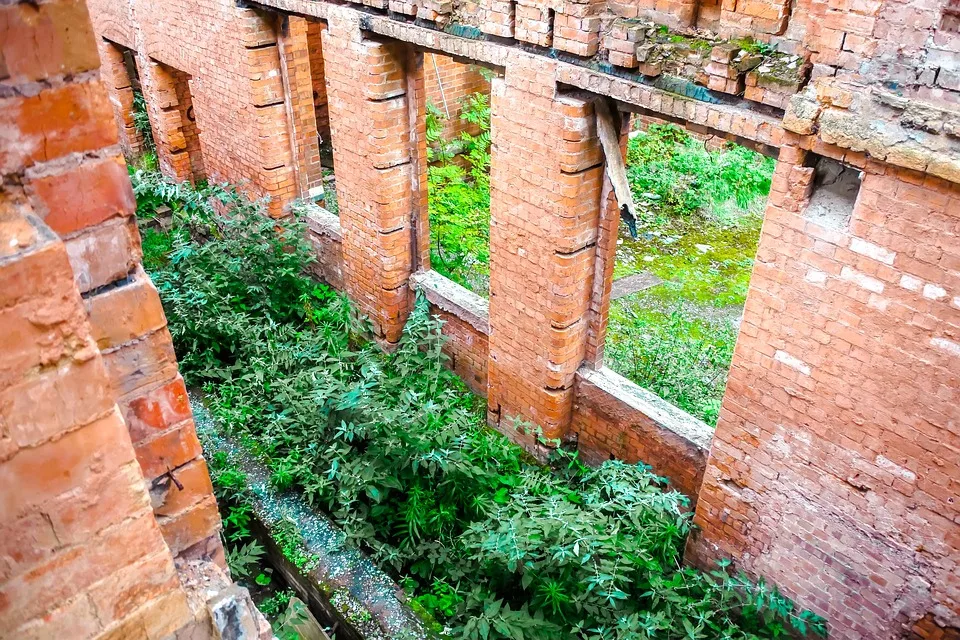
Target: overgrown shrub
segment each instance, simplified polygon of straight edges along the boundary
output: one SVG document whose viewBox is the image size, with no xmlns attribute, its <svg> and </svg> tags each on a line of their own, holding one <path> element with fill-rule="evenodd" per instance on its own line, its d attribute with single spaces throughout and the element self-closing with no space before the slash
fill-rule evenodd
<svg viewBox="0 0 960 640">
<path fill-rule="evenodd" d="M 738 210 L 747 209 L 758 200 L 762 202 L 769 191 L 775 161 L 739 145 L 731 144 L 722 152 L 712 152 L 681 128 L 671 124 L 664 125 L 650 124 L 647 129 L 629 140 L 627 155 L 627 170 L 628 178 L 639 212 L 652 219 L 659 215 L 689 216 L 699 214 L 720 223 L 729 223 L 736 220 Z"/>
<path fill-rule="evenodd" d="M 490 112 L 488 95 L 477 93 L 464 97 L 460 118 L 473 126 L 478 133 L 463 132 L 456 141 L 445 141 L 442 136 L 446 115 L 428 103 L 427 139 L 431 147 L 441 150 L 431 155 L 432 165 L 428 168 L 429 216 L 431 243 L 431 265 L 434 270 L 475 292 L 486 296 L 489 289 L 489 250 L 490 204 L 489 178 L 490 162 Z M 454 155 L 446 150 L 456 147 L 462 160 L 459 164 L 454 161 Z"/>
<path fill-rule="evenodd" d="M 708 573 L 682 566 L 682 549 L 691 525 L 687 500 L 644 466 L 611 461 L 594 470 L 585 467 L 571 454 L 558 450 L 549 466 L 541 466 L 499 434 L 484 427 L 480 404 L 444 366 L 439 327 L 420 300 L 395 351 L 387 355 L 365 339 L 364 324 L 355 318 L 346 299 L 301 275 L 311 256 L 300 224 L 269 220 L 259 214 L 261 207 L 222 187 L 169 187 L 155 177 L 138 171 L 132 176 L 140 205 L 147 210 L 160 198 L 173 208 L 175 223 L 168 242 L 149 242 L 146 263 L 160 291 L 184 372 L 191 385 L 203 385 L 216 420 L 272 469 L 278 488 L 288 487 L 331 516 L 349 537 L 409 588 L 419 604 L 446 625 L 450 636 L 473 640 L 508 639 L 777 638 L 791 629 L 821 631 L 823 621 L 796 608 L 774 589 L 719 570 Z M 229 501 L 243 494 L 243 481 L 217 472 L 218 493 Z M 227 217 L 215 217 L 211 198 L 232 209 Z"/>
</svg>

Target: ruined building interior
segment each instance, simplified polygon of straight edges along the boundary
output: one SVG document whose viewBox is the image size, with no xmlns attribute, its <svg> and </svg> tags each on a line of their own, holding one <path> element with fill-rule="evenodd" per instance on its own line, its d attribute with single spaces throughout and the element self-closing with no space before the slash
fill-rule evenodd
<svg viewBox="0 0 960 640">
<path fill-rule="evenodd" d="M 388 567 L 364 578 L 368 548 L 336 549 L 351 568 L 327 573 L 337 589 L 295 574 L 317 572 L 267 541 L 267 555 L 319 623 L 315 633 L 278 631 L 228 560 L 212 449 L 198 438 L 202 418 L 187 368 L 197 366 L 168 304 L 170 282 L 155 287 L 146 258 L 146 225 L 170 222 L 139 220 L 130 169 L 148 149 L 168 185 L 230 183 L 279 224 L 298 218 L 312 256 L 308 277 L 343 295 L 368 322 L 367 340 L 383 353 L 403 352 L 405 325 L 420 303 L 442 322 L 444 361 L 479 402 L 485 423 L 543 461 L 565 449 L 589 465 L 642 462 L 680 496 L 693 526 L 682 546 L 683 565 L 706 570 L 721 560 L 754 581 L 763 579 L 840 639 L 960 639 L 960 5 L 955 0 L 149 0 L 7 0 L 0 4 L 0 629 L 1 638 L 367 638 L 434 637 Z M 653 122 L 722 148 L 736 142 L 773 167 L 725 388 L 717 398 L 714 427 L 614 371 L 608 338 L 619 238 L 636 214 L 623 165 L 638 126 Z M 436 161 L 435 120 L 444 140 L 489 136 L 489 268 L 483 296 L 433 270 L 427 175 Z M 489 101 L 489 132 L 457 117 L 472 94 Z M 722 637 L 689 627 L 670 635 L 602 635 L 586 628 L 561 638 Z M 511 637 L 494 627 L 477 636 L 468 624 L 449 637 Z"/>
</svg>

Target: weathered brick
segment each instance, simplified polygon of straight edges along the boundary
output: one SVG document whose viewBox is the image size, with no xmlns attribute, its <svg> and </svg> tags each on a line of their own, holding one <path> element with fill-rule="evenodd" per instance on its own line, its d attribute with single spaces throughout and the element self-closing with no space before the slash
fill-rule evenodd
<svg viewBox="0 0 960 640">
<path fill-rule="evenodd" d="M 62 237 L 95 225 L 115 216 L 129 216 L 135 211 L 135 201 L 123 157 L 116 157 L 94 161 L 88 160 L 62 173 L 42 177 L 31 182 L 30 187 L 33 193 L 34 205 L 38 213 L 52 229 Z"/>
<path fill-rule="evenodd" d="M 93 337 L 101 350 L 113 349 L 166 327 L 166 321 L 158 292 L 151 281 L 142 270 L 138 269 L 131 277 L 130 281 L 124 283 L 119 286 L 87 298 L 85 302 L 93 332 Z"/>
</svg>

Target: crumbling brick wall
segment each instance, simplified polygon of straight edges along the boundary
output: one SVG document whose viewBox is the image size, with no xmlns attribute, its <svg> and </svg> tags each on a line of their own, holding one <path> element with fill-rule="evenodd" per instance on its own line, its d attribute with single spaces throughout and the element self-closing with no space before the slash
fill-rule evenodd
<svg viewBox="0 0 960 640">
<path fill-rule="evenodd" d="M 959 417 L 957 359 L 960 354 L 956 265 L 960 265 L 960 189 L 957 185 L 870 161 L 857 154 L 833 153 L 865 171 L 855 207 L 817 217 L 810 202 L 812 168 L 804 166 L 805 152 L 795 145 L 781 150 L 727 390 L 697 510 L 697 522 L 703 531 L 689 549 L 695 556 L 733 556 L 754 573 L 768 577 L 806 605 L 827 616 L 837 638 L 901 637 L 927 612 L 956 627 L 958 591 L 950 577 L 956 570 L 958 448 L 960 440 L 952 427 Z"/>
<path fill-rule="evenodd" d="M 710 46 L 693 56 L 705 76 L 696 87 L 681 69 L 643 68 L 606 73 L 602 35 L 614 11 L 634 11 L 630 3 L 482 2 L 454 7 L 466 21 L 440 31 L 425 22 L 452 19 L 443 3 L 403 3 L 420 23 L 396 20 L 368 2 L 365 10 L 310 0 L 266 0 L 262 4 L 324 22 L 306 25 L 313 94 L 318 95 L 316 61 L 322 61 L 324 104 L 314 101 L 314 121 L 325 107 L 330 121 L 341 206 L 337 230 L 311 222 L 311 237 L 320 249 L 319 275 L 349 294 L 387 345 L 396 341 L 429 264 L 423 122 L 426 82 L 423 52 L 437 52 L 507 71 L 493 86 L 491 297 L 485 324 L 440 298 L 428 299 L 446 324 L 455 367 L 475 390 L 487 393 L 490 421 L 509 432 L 514 416 L 543 427 L 546 435 L 576 440 L 591 462 L 613 455 L 648 463 L 696 500 L 702 533 L 690 546 L 688 559 L 706 563 L 725 554 L 756 576 L 767 575 L 800 604 L 828 616 L 835 638 L 952 637 L 957 627 L 955 494 L 958 331 L 957 185 L 960 181 L 960 116 L 956 108 L 957 35 L 941 26 L 944 1 L 921 10 L 893 1 L 845 6 L 812 3 L 754 2 L 700 4 L 691 18 L 685 5 L 667 9 L 675 19 L 769 42 L 801 58 L 779 58 L 799 71 L 783 85 L 758 70 L 737 69 L 737 45 Z M 596 137 L 594 102 L 603 95 L 622 110 L 681 124 L 700 134 L 746 142 L 768 153 L 782 149 L 717 437 L 711 442 L 644 399 L 620 394 L 602 368 L 605 321 L 619 213 L 603 175 L 606 161 Z M 255 135 L 272 144 L 246 148 L 244 140 L 212 142 L 201 116 L 201 147 L 208 172 L 218 164 L 209 158 L 243 151 L 251 180 L 257 166 L 294 166 L 296 154 L 289 121 L 274 117 L 274 107 L 298 108 L 304 77 L 277 64 L 262 63 L 250 99 L 279 90 L 265 101 Z M 814 153 L 865 171 L 855 204 L 827 225 L 818 207 Z M 276 20 L 240 11 L 258 28 L 237 34 L 247 55 L 274 58 Z M 199 115 L 201 93 L 214 102 L 211 79 L 169 57 L 162 62 L 192 75 Z M 113 6 L 103 8 L 103 34 L 129 19 Z M 477 30 L 513 41 L 477 39 Z M 804 88 L 809 63 L 814 81 Z M 640 36 L 624 27 L 623 38 Z"/>
<path fill-rule="evenodd" d="M 180 571 L 202 570 L 214 577 L 207 588 L 230 588 L 229 578 L 210 561 L 224 563 L 218 536 L 220 521 L 156 290 L 140 267 L 139 236 L 133 215 L 135 203 L 118 142 L 117 128 L 97 71 L 99 60 L 85 3 L 75 0 L 57 0 L 41 4 L 13 3 L 0 8 L 0 131 L 0 171 L 4 180 L 0 198 L 0 535 L 0 630 L 15 637 L 67 637 L 168 638 L 177 633 L 200 640 L 215 637 L 215 626 L 203 605 L 208 594 L 188 594 L 181 582 Z M 271 632 L 245 603 L 239 606 L 263 638 Z M 171 489 L 170 474 L 177 475 L 183 490 Z"/>
</svg>

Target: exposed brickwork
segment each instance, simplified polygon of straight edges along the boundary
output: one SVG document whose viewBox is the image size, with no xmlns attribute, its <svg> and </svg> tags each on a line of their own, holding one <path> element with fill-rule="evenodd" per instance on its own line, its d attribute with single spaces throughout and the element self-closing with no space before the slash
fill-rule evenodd
<svg viewBox="0 0 960 640">
<path fill-rule="evenodd" d="M 576 379 L 576 394 L 570 433 L 576 439 L 582 459 L 589 464 L 598 464 L 613 457 L 631 462 L 643 462 L 651 465 L 654 472 L 669 479 L 674 487 L 695 500 L 701 484 L 706 463 L 708 445 L 712 434 L 708 426 L 677 411 L 661 400 L 639 388 L 625 389 L 627 381 L 609 370 L 597 371 L 582 368 Z"/>
<path fill-rule="evenodd" d="M 421 193 L 413 189 L 415 177 L 420 174 L 411 144 L 406 64 L 410 53 L 401 45 L 378 42 L 362 38 L 356 24 L 332 22 L 323 33 L 323 52 L 329 92 L 329 107 L 342 229 L 342 246 L 346 290 L 363 311 L 370 316 L 377 336 L 389 343 L 398 342 L 412 299 L 406 282 L 414 269 L 410 236 L 413 223 L 414 202 L 421 202 Z M 369 70 L 365 75 L 355 74 L 353 69 L 358 66 Z"/>
<path fill-rule="evenodd" d="M 126 157 L 133 159 L 145 151 L 143 136 L 134 124 L 134 78 L 132 78 L 124 57 L 124 49 L 117 45 L 99 38 L 97 42 L 101 61 L 101 77 L 107 89 L 117 122 L 120 136 L 120 144 Z"/>
<path fill-rule="evenodd" d="M 170 174 L 185 178 L 192 175 L 240 184 L 256 196 L 271 195 L 271 214 L 282 215 L 285 206 L 302 192 L 294 174 L 295 160 L 291 147 L 275 21 L 272 17 L 217 0 L 206 0 L 201 8 L 191 0 L 181 0 L 161 6 L 144 0 L 91 1 L 98 36 L 135 52 L 162 168 Z M 190 159 L 199 155 L 186 152 L 194 125 L 198 131 L 202 172 L 190 168 Z M 177 99 L 177 77 L 189 76 L 189 105 Z M 188 106 L 193 108 L 193 120 L 185 116 Z"/>
<path fill-rule="evenodd" d="M 278 47 L 283 75 L 283 88 L 286 99 L 288 128 L 293 143 L 295 176 L 298 183 L 297 193 L 306 195 L 310 189 L 322 185 L 318 136 L 314 98 L 316 82 L 315 77 L 311 72 L 308 31 L 308 21 L 300 17 L 285 16 L 278 18 Z M 323 78 L 322 67 L 318 70 L 321 83 Z"/>
<path fill-rule="evenodd" d="M 836 638 L 897 638 L 928 612 L 956 622 L 957 584 L 949 578 L 957 569 L 956 542 L 957 436 L 960 311 L 956 300 L 960 190 L 954 185 L 869 161 L 849 223 L 831 228 L 808 220 L 805 209 L 813 170 L 803 166 L 803 151 L 784 146 L 777 167 L 738 343 L 697 511 L 697 522 L 704 530 L 690 550 L 700 556 L 718 553 L 738 558 L 745 568 L 770 578 L 802 602 L 829 617 Z"/>
<path fill-rule="evenodd" d="M 17 637 L 89 637 L 121 629 L 132 618 L 151 621 L 146 637 L 161 638 L 193 620 L 181 590 L 171 554 L 157 525 L 122 417 L 114 401 L 102 359 L 90 336 L 90 329 L 62 242 L 36 218 L 14 217 L 12 203 L 7 199 L 0 207 L 0 238 L 6 251 L 13 237 L 16 251 L 0 258 L 0 319 L 4 364 L 0 373 L 0 421 L 5 427 L 0 438 L 0 556 L 0 627 Z"/>
<path fill-rule="evenodd" d="M 220 525 L 209 477 L 198 447 L 185 461 L 183 495 L 157 495 L 143 474 L 171 458 L 171 447 L 157 447 L 144 456 L 130 437 L 175 421 L 183 432 L 195 435 L 157 292 L 139 267 L 139 238 L 133 218 L 134 200 L 117 140 L 117 124 L 106 109 L 107 87 L 130 90 L 114 78 L 101 85 L 96 75 L 97 47 L 83 2 L 58 0 L 41 4 L 13 3 L 0 8 L 2 38 L 0 119 L 5 140 L 0 160 L 4 188 L 0 192 L 0 591 L 0 627 L 4 636 L 31 638 L 213 638 L 216 631 L 203 604 L 209 594 L 189 594 L 182 586 L 175 557 L 202 541 L 204 562 L 223 558 L 217 535 Z M 150 379 L 164 386 L 158 403 L 140 402 L 138 389 Z M 135 361 L 111 355 L 129 347 L 137 350 Z M 206 518 L 193 516 L 202 500 Z"/>
<path fill-rule="evenodd" d="M 325 26 L 322 22 L 309 21 L 307 25 L 307 43 L 313 90 L 313 101 L 317 131 L 320 137 L 325 140 L 330 140 L 330 128 L 327 104 L 327 92 L 324 72 L 321 37 L 321 33 Z"/>
<path fill-rule="evenodd" d="M 347 5 L 311 0 L 264 0 L 264 4 L 325 23 L 296 22 L 289 43 L 279 40 L 275 17 L 236 8 L 225 0 L 177 0 L 160 11 L 135 0 L 126 4 L 97 3 L 98 34 L 136 50 L 141 67 L 152 60 L 189 75 L 205 171 L 212 177 L 251 181 L 253 191 L 274 195 L 274 213 L 304 188 L 294 174 L 310 171 L 309 133 L 295 124 L 312 116 L 321 137 L 330 123 L 341 208 L 340 221 L 309 220 L 320 277 L 345 291 L 371 319 L 382 342 L 395 342 L 428 266 L 423 113 L 430 90 L 433 52 L 506 70 L 494 86 L 490 308 L 484 322 L 445 298 L 427 297 L 445 325 L 452 365 L 475 391 L 487 394 L 491 421 L 508 432 L 515 416 L 537 424 L 549 436 L 574 439 L 591 462 L 615 455 L 645 461 L 695 499 L 701 532 L 688 557 L 701 563 L 726 554 L 753 575 L 768 577 L 802 605 L 826 615 L 837 638 L 955 638 L 957 623 L 956 435 L 960 312 L 958 86 L 959 35 L 944 26 L 946 0 L 920 8 L 893 0 L 853 4 L 774 0 L 727 2 L 541 2 L 537 0 L 430 3 L 367 0 L 362 14 Z M 732 139 L 780 157 L 721 419 L 708 461 L 702 432 L 609 384 L 601 363 L 619 212 L 606 180 L 592 106 L 598 95 L 646 120 L 677 122 L 715 144 Z M 176 368 L 162 324 L 144 339 L 104 354 L 139 435 L 159 423 L 170 451 L 186 461 L 196 444 L 178 428 Z M 99 219 L 96 242 L 67 244 L 84 291 L 137 271 L 138 244 L 125 217 L 86 208 L 52 225 Z M 809 151 L 865 170 L 858 199 L 848 210 L 810 205 L 815 159 Z M 47 145 L 4 146 L 0 164 L 93 148 L 74 145 L 53 116 L 28 134 L 48 138 Z M 780 48 L 774 55 L 718 39 L 671 57 L 680 47 L 646 19 L 678 29 L 709 29 L 724 37 L 750 36 Z M 209 502 L 199 495 L 173 497 L 163 509 L 172 546 L 209 512 Z M 79 88 L 64 99 L 75 109 L 98 113 L 105 106 Z M 91 257 L 107 236 L 119 241 L 106 269 Z M 111 136 L 95 126 L 70 130 L 88 142 Z M 39 211 L 49 199 L 38 176 L 30 191 Z M 66 108 L 35 99 L 30 108 L 52 116 Z M 199 506 L 193 519 L 176 518 L 183 500 Z M 195 459 L 181 467 L 189 478 L 203 463 Z M 420 19 L 396 21 L 385 9 Z M 159 436 L 139 446 L 142 460 Z M 113 171 L 95 162 L 83 172 Z M 211 15 L 197 27 L 186 16 Z"/>
<path fill-rule="evenodd" d="M 492 94 L 493 157 L 491 170 L 490 297 L 491 324 L 488 404 L 492 421 L 505 427 L 515 416 L 541 426 L 548 438 L 563 436 L 572 411 L 574 373 L 585 356 L 587 323 L 584 317 L 590 301 L 600 205 L 602 158 L 592 105 L 585 96 L 559 95 L 532 60 L 520 60 L 506 68 L 505 80 L 494 82 Z"/>
</svg>

